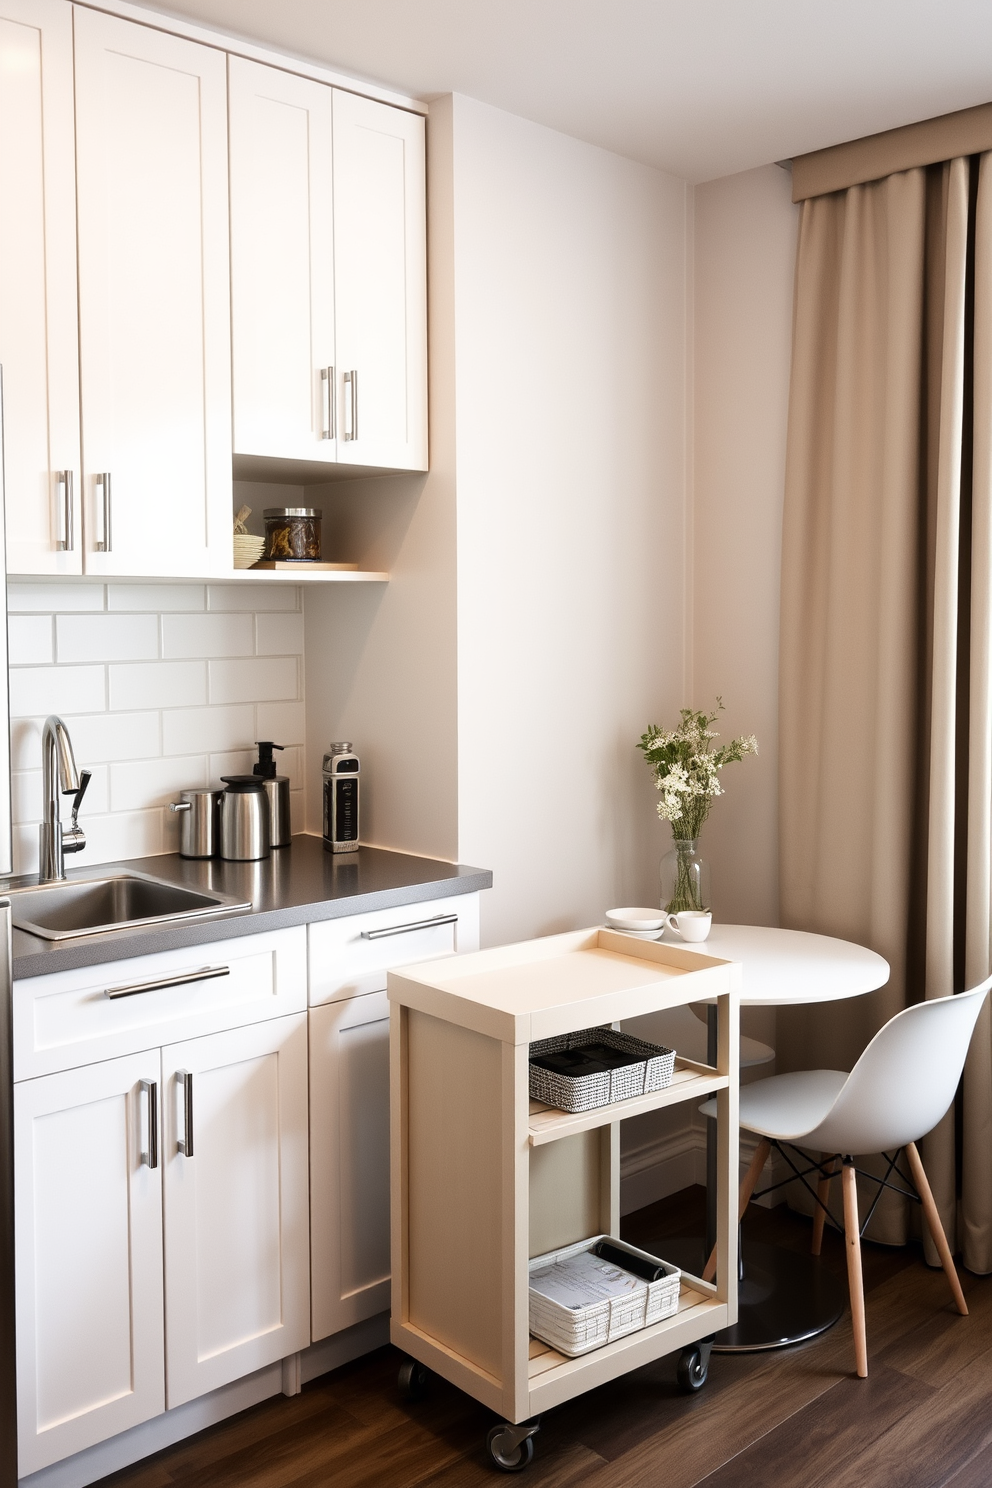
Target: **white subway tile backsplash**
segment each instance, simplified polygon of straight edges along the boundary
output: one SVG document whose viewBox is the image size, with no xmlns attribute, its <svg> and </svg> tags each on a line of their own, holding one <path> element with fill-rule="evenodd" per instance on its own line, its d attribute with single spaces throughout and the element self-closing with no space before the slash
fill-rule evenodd
<svg viewBox="0 0 992 1488">
<path fill-rule="evenodd" d="M 185 788 L 198 788 L 208 785 L 206 756 L 195 755 L 125 763 L 118 763 L 110 766 L 111 805 L 114 812 L 127 811 L 155 805 L 167 806 L 170 801 L 177 799 L 179 791 Z"/>
<path fill-rule="evenodd" d="M 38 581 L 23 582 L 12 578 L 8 583 L 8 611 L 13 612 L 41 612 L 50 614 L 65 612 L 102 611 L 105 606 L 105 585 L 76 582 Z"/>
<path fill-rule="evenodd" d="M 209 674 L 209 699 L 211 704 L 236 702 L 294 700 L 299 697 L 299 678 L 296 658 L 252 658 L 241 660 L 212 660 L 208 662 Z"/>
<path fill-rule="evenodd" d="M 164 754 L 170 755 L 249 748 L 255 740 L 255 709 L 249 704 L 168 710 L 162 714 L 162 748 Z"/>
<path fill-rule="evenodd" d="M 105 662 L 143 660 L 157 660 L 159 653 L 159 619 L 156 614 L 124 615 L 106 613 L 97 615 L 60 615 L 56 617 L 56 650 L 59 663 L 93 661 Z"/>
<path fill-rule="evenodd" d="M 206 601 L 205 586 L 192 584 L 111 584 L 108 588 L 107 608 L 112 611 L 147 612 L 160 613 L 204 610 Z"/>
<path fill-rule="evenodd" d="M 219 657 L 245 657 L 254 654 L 254 618 L 251 614 L 233 613 L 184 615 L 167 614 L 162 617 L 163 656 L 170 658 Z"/>
<path fill-rule="evenodd" d="M 207 700 L 206 662 L 192 661 L 161 661 L 154 665 L 118 664 L 109 666 L 109 693 L 111 710 L 158 708 L 204 704 Z"/>
<path fill-rule="evenodd" d="M 8 619 L 8 642 L 9 664 L 16 665 L 44 664 L 53 662 L 53 627 L 51 615 L 12 615 Z"/>
<path fill-rule="evenodd" d="M 101 711 L 106 706 L 106 679 L 104 666 L 13 667 L 10 673 L 10 707 L 12 717 Z"/>
<path fill-rule="evenodd" d="M 63 718 L 72 739 L 77 763 L 90 767 L 94 761 L 113 761 L 146 758 L 160 755 L 163 751 L 161 717 L 157 710 L 137 713 L 105 713 Z"/>
<path fill-rule="evenodd" d="M 291 776 L 293 823 L 302 829 L 305 723 L 302 693 L 303 616 L 298 585 L 85 584 L 52 580 L 10 584 L 11 722 L 15 872 L 37 872 L 41 787 L 41 731 L 46 715 L 58 711 L 68 726 L 78 766 L 93 771 L 82 813 L 88 844 L 74 868 L 177 849 L 177 822 L 167 806 L 182 788 L 219 783 L 220 775 L 249 772 L 255 759 L 254 740 L 267 737 L 289 747 L 280 759 L 280 772 Z"/>
<path fill-rule="evenodd" d="M 260 613 L 255 616 L 256 640 L 256 650 L 259 655 L 298 655 L 303 653 L 303 626 L 304 618 L 302 613 Z"/>
<path fill-rule="evenodd" d="M 264 611 L 292 611 L 300 609 L 300 586 L 295 584 L 241 581 L 227 585 L 208 585 L 207 596 L 208 609 L 212 611 L 237 611 L 257 613 Z"/>
<path fill-rule="evenodd" d="M 259 703 L 256 708 L 256 738 L 273 740 L 287 746 L 293 744 L 304 745 L 306 738 L 304 705 L 302 701 L 282 701 L 273 703 Z"/>
</svg>

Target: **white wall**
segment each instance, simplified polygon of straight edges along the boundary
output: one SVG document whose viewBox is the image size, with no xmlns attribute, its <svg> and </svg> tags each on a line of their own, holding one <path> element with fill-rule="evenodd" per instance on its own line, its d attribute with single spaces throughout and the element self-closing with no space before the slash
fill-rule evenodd
<svg viewBox="0 0 992 1488">
<path fill-rule="evenodd" d="M 773 165 L 695 187 L 693 482 L 692 698 L 703 709 L 721 694 L 727 707 L 718 726 L 725 736 L 752 732 L 758 735 L 760 755 L 728 768 L 723 778 L 727 794 L 716 802 L 703 834 L 703 853 L 712 863 L 714 910 L 724 922 L 778 924 L 778 821 L 777 782 L 779 585 L 794 264 L 798 208 L 792 205 L 790 173 Z"/>
<path fill-rule="evenodd" d="M 42 818 L 41 729 L 47 713 L 60 713 L 69 730 L 78 767 L 93 771 L 80 816 L 88 846 L 68 864 L 73 867 L 178 850 L 177 820 L 167 807 L 181 788 L 219 785 L 222 774 L 250 771 L 255 739 L 268 738 L 291 747 L 278 757 L 281 771 L 291 777 L 294 828 L 302 830 L 303 724 L 303 619 L 298 586 L 242 582 L 223 585 L 9 581 L 9 621 L 14 873 L 38 872 L 38 826 Z"/>
<path fill-rule="evenodd" d="M 663 833 L 653 814 L 654 789 L 634 744 L 646 724 L 679 706 L 683 681 L 687 187 L 675 179 L 474 101 L 458 96 L 431 109 L 430 134 L 449 139 L 452 180 L 458 599 L 458 847 L 461 860 L 493 867 L 495 882 L 483 905 L 483 940 L 492 944 L 595 922 L 612 903 L 655 902 Z"/>
</svg>

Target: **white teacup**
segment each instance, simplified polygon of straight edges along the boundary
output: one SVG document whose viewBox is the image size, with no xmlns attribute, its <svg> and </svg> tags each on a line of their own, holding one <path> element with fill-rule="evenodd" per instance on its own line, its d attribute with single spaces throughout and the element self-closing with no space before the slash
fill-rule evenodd
<svg viewBox="0 0 992 1488">
<path fill-rule="evenodd" d="M 712 916 L 710 911 L 686 910 L 675 913 L 671 913 L 666 916 L 666 925 L 677 932 L 686 942 L 701 942 L 706 940 L 711 928 Z"/>
</svg>

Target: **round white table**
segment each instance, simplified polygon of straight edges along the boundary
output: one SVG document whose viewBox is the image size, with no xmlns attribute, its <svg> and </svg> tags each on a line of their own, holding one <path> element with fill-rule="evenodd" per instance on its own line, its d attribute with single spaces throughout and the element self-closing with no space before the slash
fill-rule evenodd
<svg viewBox="0 0 992 1488">
<path fill-rule="evenodd" d="M 744 968 L 741 998 L 743 1006 L 782 1006 L 833 1001 L 863 995 L 885 984 L 890 968 L 883 957 L 864 947 L 832 937 L 805 932 L 766 927 L 714 924 L 705 943 L 690 944 L 668 929 L 662 939 L 690 951 L 740 962 Z M 818 1258 L 748 1241 L 742 1248 L 738 1323 L 718 1334 L 714 1346 L 719 1351 L 738 1352 L 780 1347 L 810 1338 L 834 1325 L 846 1308 L 846 1286 Z M 708 1255 L 715 1235 L 716 1144 L 712 1121 L 707 1130 L 708 1233 L 701 1253 Z M 716 1005 L 710 1007 L 708 1063 L 716 1063 Z"/>
</svg>

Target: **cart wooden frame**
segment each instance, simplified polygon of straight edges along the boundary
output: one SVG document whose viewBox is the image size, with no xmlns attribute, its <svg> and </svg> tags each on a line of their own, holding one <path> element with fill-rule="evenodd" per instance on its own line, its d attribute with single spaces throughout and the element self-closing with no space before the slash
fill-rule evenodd
<svg viewBox="0 0 992 1488">
<path fill-rule="evenodd" d="M 741 966 L 704 953 L 593 928 L 390 971 L 392 1343 L 514 1424 L 735 1323 L 737 1314 L 738 1069 Z M 683 1273 L 678 1314 L 571 1360 L 530 1336 L 528 1324 L 528 1260 L 595 1233 L 619 1234 L 619 1122 L 633 1115 L 700 1099 L 717 1094 L 717 1271 L 714 1285 Z M 574 1115 L 529 1100 L 528 1057 L 530 1041 L 703 1000 L 716 1002 L 718 1030 L 716 1067 L 678 1058 L 672 1085 L 661 1091 Z"/>
</svg>

